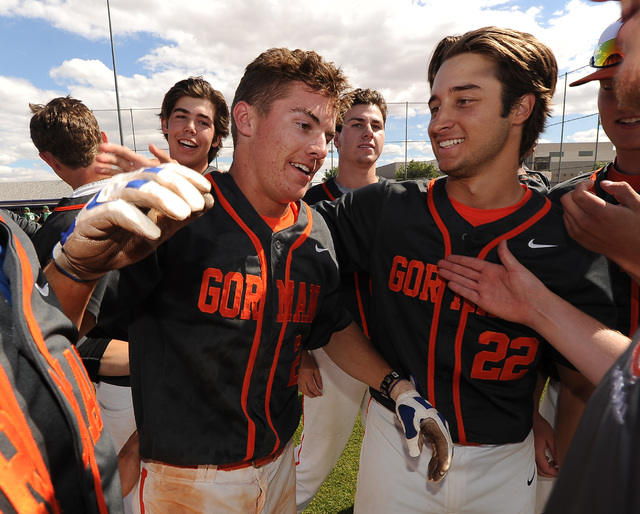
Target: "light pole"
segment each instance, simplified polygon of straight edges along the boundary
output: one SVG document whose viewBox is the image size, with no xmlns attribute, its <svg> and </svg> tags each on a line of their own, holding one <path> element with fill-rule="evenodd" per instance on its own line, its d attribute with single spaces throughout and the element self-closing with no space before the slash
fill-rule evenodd
<svg viewBox="0 0 640 514">
<path fill-rule="evenodd" d="M 118 122 L 120 138 L 120 144 L 124 145 L 123 133 L 121 115 L 119 97 L 117 75 L 115 54 L 114 47 L 112 29 L 109 0 L 107 0 L 107 6 L 110 38 L 112 57 L 115 88 L 116 103 L 117 109 Z"/>
</svg>

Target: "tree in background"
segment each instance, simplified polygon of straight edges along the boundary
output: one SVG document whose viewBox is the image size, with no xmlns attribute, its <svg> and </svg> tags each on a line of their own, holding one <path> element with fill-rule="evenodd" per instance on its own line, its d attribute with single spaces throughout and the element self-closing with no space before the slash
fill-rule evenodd
<svg viewBox="0 0 640 514">
<path fill-rule="evenodd" d="M 333 177 L 337 177 L 338 168 L 339 167 L 335 166 L 326 171 L 323 178 L 323 183 Z"/>
<path fill-rule="evenodd" d="M 435 178 L 441 175 L 441 174 L 437 168 L 433 163 L 420 162 L 418 161 L 412 160 L 406 165 L 407 171 L 405 178 L 405 166 L 401 166 L 396 172 L 395 177 L 396 180 L 414 179 L 423 178 Z"/>
</svg>

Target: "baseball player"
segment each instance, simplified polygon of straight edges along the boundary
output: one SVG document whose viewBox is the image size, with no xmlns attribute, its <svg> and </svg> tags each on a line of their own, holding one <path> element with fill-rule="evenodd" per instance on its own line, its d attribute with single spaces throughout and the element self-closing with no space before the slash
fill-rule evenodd
<svg viewBox="0 0 640 514">
<path fill-rule="evenodd" d="M 29 207 L 25 207 L 24 210 L 24 218 L 31 222 L 35 223 L 38 221 L 38 217 L 35 213 L 31 212 L 31 211 Z"/>
<path fill-rule="evenodd" d="M 32 238 L 41 265 L 45 266 L 52 259 L 52 250 L 83 208 L 106 184 L 113 174 L 97 169 L 95 159 L 101 143 L 107 140 L 106 134 L 101 132 L 94 114 L 79 100 L 69 97 L 58 97 L 43 105 L 29 104 L 33 114 L 30 123 L 30 134 L 40 156 L 58 176 L 74 189 L 70 196 L 61 199 L 47 223 Z M 135 430 L 135 422 L 129 384 L 128 351 L 126 332 L 109 327 L 107 331 L 100 329 L 93 330 L 88 336 L 79 340 L 76 346 L 89 377 L 95 384 L 95 391 L 106 433 L 111 437 L 116 451 L 120 451 Z M 88 311 L 96 316 L 99 303 L 95 295 L 89 301 Z M 125 501 L 125 512 L 131 512 L 129 497 Z"/>
<path fill-rule="evenodd" d="M 223 95 L 201 77 L 190 77 L 174 84 L 164 96 L 159 116 L 163 134 L 169 145 L 169 154 L 174 161 L 204 174 L 217 170 L 210 164 L 223 147 L 223 139 L 229 135 L 229 110 Z M 127 171 L 157 164 L 158 160 L 148 159 L 123 146 L 106 143 L 100 146 L 102 153 L 95 159 L 109 170 L 114 168 Z M 157 156 L 158 150 L 154 145 L 150 145 L 151 152 Z"/>
<path fill-rule="evenodd" d="M 103 188 L 113 172 L 103 166 L 105 161 L 120 169 L 130 169 L 153 165 L 159 162 L 144 158 L 121 146 L 108 144 L 107 136 L 99 128 L 93 113 L 79 100 L 68 97 L 52 99 L 47 105 L 30 105 L 33 114 L 30 125 L 31 137 L 41 156 L 62 179 L 74 188 L 73 193 L 59 202 L 46 226 L 32 238 L 42 265 L 50 261 L 52 249 L 86 203 Z M 173 134 L 170 149 L 182 165 L 195 165 L 195 171 L 202 172 L 219 150 L 222 137 L 228 135 L 228 108 L 221 94 L 201 77 L 191 77 L 175 84 L 164 96 L 161 114 L 163 129 Z M 126 329 L 120 323 L 92 330 L 90 336 L 79 341 L 78 349 L 90 377 L 96 384 L 96 393 L 107 432 L 112 437 L 116 450 L 120 450 L 135 430 L 135 424 L 129 378 L 129 353 Z M 93 296 L 88 311 L 97 315 L 100 294 Z M 115 153 L 103 157 L 100 153 L 100 143 Z M 125 500 L 125 512 L 131 512 L 131 498 Z M 161 151 L 153 148 L 157 156 L 169 160 Z M 219 127 L 221 133 L 217 134 L 214 127 Z"/>
<path fill-rule="evenodd" d="M 125 265 L 138 258 L 190 219 L 190 215 L 210 206 L 211 197 L 204 198 L 208 185 L 196 174 L 190 177 L 171 170 L 163 170 L 156 173 L 137 173 L 119 178 L 108 191 L 80 214 L 74 231 L 66 237 L 63 251 L 43 272 L 38 265 L 34 249 L 27 237 L 9 218 L 4 210 L 0 211 L 0 331 L 0 378 L 2 413 L 0 448 L 3 458 L 3 472 L 0 477 L 0 511 L 5 512 L 122 512 L 122 494 L 116 466 L 116 456 L 109 438 L 103 436 L 100 411 L 81 363 L 71 346 L 77 339 L 77 330 L 63 312 L 78 326 L 97 278 L 108 270 Z M 139 208 L 150 213 L 161 226 L 155 225 Z M 124 491 L 132 485 L 123 483 Z"/>
<path fill-rule="evenodd" d="M 307 507 L 337 462 L 351 434 L 359 411 L 366 413 L 369 396 L 367 386 L 345 373 L 329 358 L 324 350 L 320 348 L 309 352 L 303 351 L 298 382 L 298 387 L 306 396 L 303 401 L 303 416 L 304 428 L 300 445 L 294 451 L 296 462 L 296 497 L 298 512 Z M 310 204 L 325 200 L 334 200 L 348 192 L 379 181 L 376 175 L 376 163 L 383 150 L 387 109 L 385 100 L 378 92 L 367 89 L 358 89 L 347 94 L 346 102 L 349 107 L 337 129 L 334 143 L 339 153 L 337 176 L 311 188 L 303 198 Z M 348 310 L 368 337 L 368 323 L 366 315 L 369 309 L 370 279 L 367 273 L 350 273 L 342 275 L 341 281 Z"/>
<path fill-rule="evenodd" d="M 447 471 L 452 455 L 445 423 L 406 380 L 399 380 L 342 308 L 338 269 L 330 234 L 322 220 L 301 200 L 313 176 L 325 159 L 346 81 L 341 71 L 314 52 L 273 48 L 265 52 L 248 65 L 236 91 L 231 111 L 234 160 L 228 173 L 207 174 L 216 202 L 209 212 L 179 232 L 145 260 L 120 272 L 117 295 L 102 302 L 100 319 L 130 311 L 129 334 L 133 397 L 143 466 L 135 494 L 135 511 L 162 512 L 177 508 L 208 513 L 215 508 L 233 512 L 295 512 L 295 472 L 292 437 L 299 422 L 297 378 L 301 350 L 326 345 L 327 354 L 351 374 L 395 399 L 407 428 L 409 449 L 418 454 L 422 420 L 439 453 L 434 463 L 434 476 L 438 478 Z"/>
<path fill-rule="evenodd" d="M 590 64 L 596 71 L 572 83 L 571 87 L 599 79 L 598 108 L 605 132 L 616 148 L 616 159 L 591 174 L 576 177 L 554 187 L 549 196 L 551 201 L 559 203 L 562 196 L 574 189 L 579 182 L 589 179 L 594 180 L 593 189 L 595 194 L 609 203 L 618 204 L 616 198 L 602 188 L 602 181 L 626 182 L 636 191 L 640 190 L 640 125 L 636 122 L 640 117 L 640 110 L 633 110 L 619 103 L 614 92 L 614 77 L 624 56 L 615 38 L 623 22 L 619 20 L 607 27 L 601 36 Z M 563 461 L 569 444 L 587 402 L 594 388 L 585 377 L 575 371 L 566 360 L 560 358 L 557 365 L 562 383 L 558 400 L 560 407 L 557 413 L 557 460 L 560 465 Z M 611 261 L 610 265 L 614 298 L 619 313 L 615 328 L 631 338 L 637 330 L 640 313 L 638 285 L 620 266 Z"/>
<path fill-rule="evenodd" d="M 454 294 L 438 274 L 437 261 L 453 253 L 473 256 L 493 263 L 498 260 L 496 249 L 501 240 L 508 240 L 512 249 L 551 289 L 581 308 L 608 321 L 614 316 L 605 260 L 584 250 L 570 239 L 562 224 L 562 212 L 536 191 L 523 187 L 516 176 L 519 165 L 542 131 L 556 83 L 557 69 L 553 53 L 531 35 L 512 30 L 490 27 L 469 32 L 434 53 L 440 57 L 430 63 L 431 90 L 429 135 L 444 178 L 425 182 L 389 182 L 357 190 L 331 203 L 317 204 L 332 233 L 342 271 L 367 270 L 372 277 L 372 297 L 369 328 L 372 342 L 394 369 L 414 382 L 418 391 L 448 420 L 455 447 L 451 469 L 439 484 L 426 483 L 429 451 L 414 460 L 402 447 L 402 429 L 393 417 L 393 404 L 373 390 L 361 454 L 355 512 L 534 512 L 536 472 L 532 431 L 533 397 L 543 337 L 526 326 L 487 315 L 486 311 Z"/>
</svg>

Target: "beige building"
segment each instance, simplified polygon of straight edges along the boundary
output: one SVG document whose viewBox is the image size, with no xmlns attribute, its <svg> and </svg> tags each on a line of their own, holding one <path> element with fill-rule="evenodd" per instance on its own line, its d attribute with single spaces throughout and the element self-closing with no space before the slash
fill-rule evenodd
<svg viewBox="0 0 640 514">
<path fill-rule="evenodd" d="M 553 185 L 578 175 L 589 172 L 599 167 L 603 164 L 612 161 L 615 157 L 615 149 L 612 143 L 608 141 L 607 142 L 575 143 L 542 143 L 537 146 L 534 152 L 524 163 L 527 167 L 535 171 L 545 172 Z"/>
<path fill-rule="evenodd" d="M 549 179 L 552 185 L 556 184 L 578 175 L 587 173 L 608 162 L 612 161 L 615 157 L 615 149 L 612 143 L 608 141 L 597 143 L 593 142 L 567 143 L 542 143 L 537 146 L 533 154 L 525 160 L 525 165 L 531 170 L 543 172 Z M 379 167 L 376 171 L 379 177 L 394 178 L 397 170 L 404 165 L 404 161 L 387 164 Z M 436 159 L 423 162 L 433 163 L 437 166 Z"/>
</svg>

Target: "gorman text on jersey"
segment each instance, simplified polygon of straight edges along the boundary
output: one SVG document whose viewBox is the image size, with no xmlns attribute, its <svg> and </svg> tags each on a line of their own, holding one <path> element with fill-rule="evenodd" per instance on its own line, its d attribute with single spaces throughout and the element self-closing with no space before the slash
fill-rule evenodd
<svg viewBox="0 0 640 514">
<path fill-rule="evenodd" d="M 223 273 L 220 269 L 212 268 L 207 268 L 203 274 L 198 304 L 199 309 L 206 313 L 214 313 L 219 311 L 220 315 L 227 318 L 257 319 L 259 310 L 259 303 L 264 294 L 262 283 L 260 276 L 235 272 Z M 287 281 L 286 286 L 284 281 L 278 279 L 277 284 L 279 308 L 277 322 L 309 323 L 313 321 L 316 312 L 319 294 L 321 289 L 320 285 L 301 282 Z"/>
</svg>

